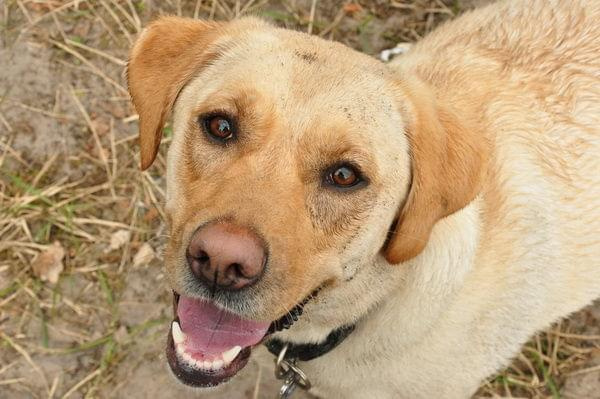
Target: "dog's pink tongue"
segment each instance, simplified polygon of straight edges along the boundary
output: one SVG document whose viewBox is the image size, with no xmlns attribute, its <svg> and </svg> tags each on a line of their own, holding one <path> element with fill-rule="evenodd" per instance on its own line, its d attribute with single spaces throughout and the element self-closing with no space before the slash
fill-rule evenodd
<svg viewBox="0 0 600 399">
<path fill-rule="evenodd" d="M 252 321 L 241 318 L 237 315 L 215 306 L 211 302 L 180 296 L 177 308 L 177 314 L 179 318 L 181 329 L 187 338 L 186 345 L 187 349 L 193 352 L 199 352 L 203 354 L 215 354 L 224 352 L 235 346 L 247 347 L 259 343 L 265 335 L 270 323 Z"/>
</svg>

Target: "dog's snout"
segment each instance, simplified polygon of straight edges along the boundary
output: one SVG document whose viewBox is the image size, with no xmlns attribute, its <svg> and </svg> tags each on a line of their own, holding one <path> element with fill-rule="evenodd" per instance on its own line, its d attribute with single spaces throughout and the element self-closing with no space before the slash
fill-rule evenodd
<svg viewBox="0 0 600 399">
<path fill-rule="evenodd" d="M 262 274 L 266 261 L 266 254 L 264 246 L 261 240 L 252 230 L 226 222 L 208 224 L 200 228 L 192 235 L 187 251 L 187 257 L 188 263 L 194 275 L 202 282 L 210 287 L 228 290 L 239 290 L 250 285 L 259 279 Z"/>
</svg>

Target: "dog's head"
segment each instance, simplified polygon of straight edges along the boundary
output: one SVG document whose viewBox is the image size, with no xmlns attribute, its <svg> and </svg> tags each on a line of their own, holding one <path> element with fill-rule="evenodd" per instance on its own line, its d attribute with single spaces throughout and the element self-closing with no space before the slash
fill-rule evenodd
<svg viewBox="0 0 600 399">
<path fill-rule="evenodd" d="M 291 324 L 306 305 L 305 319 L 325 332 L 352 322 L 381 295 L 369 284 L 384 268 L 392 270 L 423 251 L 435 222 L 469 204 L 479 191 L 485 150 L 474 133 L 416 77 L 400 76 L 378 61 L 339 44 L 300 33 L 279 29 L 252 18 L 223 23 L 164 17 L 148 26 L 133 48 L 128 68 L 129 89 L 140 119 L 141 168 L 149 168 L 157 153 L 165 120 L 173 112 L 173 138 L 167 160 L 167 212 L 171 229 L 165 263 L 175 296 L 175 316 L 167 352 L 171 368 L 184 383 L 197 386 L 215 385 L 228 379 L 246 364 L 251 348 L 270 333 Z"/>
</svg>

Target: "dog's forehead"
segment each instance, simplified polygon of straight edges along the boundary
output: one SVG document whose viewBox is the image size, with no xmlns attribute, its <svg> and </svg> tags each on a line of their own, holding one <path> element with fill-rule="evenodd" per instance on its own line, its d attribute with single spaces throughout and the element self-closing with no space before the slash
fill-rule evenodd
<svg viewBox="0 0 600 399">
<path fill-rule="evenodd" d="M 341 112 L 359 117 L 361 113 L 379 112 L 390 108 L 391 102 L 386 94 L 389 90 L 389 83 L 392 78 L 391 73 L 386 66 L 371 57 L 357 52 L 339 43 L 325 40 L 298 32 L 272 28 L 248 31 L 241 39 L 235 39 L 234 45 L 229 45 L 215 65 L 224 78 L 238 80 L 240 86 L 251 87 L 272 100 L 282 109 L 299 106 L 307 109 L 311 104 L 318 104 L 318 108 L 326 112 Z"/>
</svg>

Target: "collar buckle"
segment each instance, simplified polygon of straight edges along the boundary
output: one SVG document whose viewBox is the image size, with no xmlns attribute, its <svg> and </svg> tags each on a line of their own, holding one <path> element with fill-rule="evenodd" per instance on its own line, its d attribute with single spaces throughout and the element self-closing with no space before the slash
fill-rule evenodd
<svg viewBox="0 0 600 399">
<path fill-rule="evenodd" d="M 311 388 L 311 384 L 305 373 L 296 365 L 297 359 L 294 357 L 286 358 L 286 354 L 290 344 L 285 344 L 279 353 L 278 356 L 275 360 L 275 377 L 280 380 L 283 380 L 283 384 L 278 395 L 278 399 L 289 399 L 297 387 L 307 391 Z"/>
</svg>

